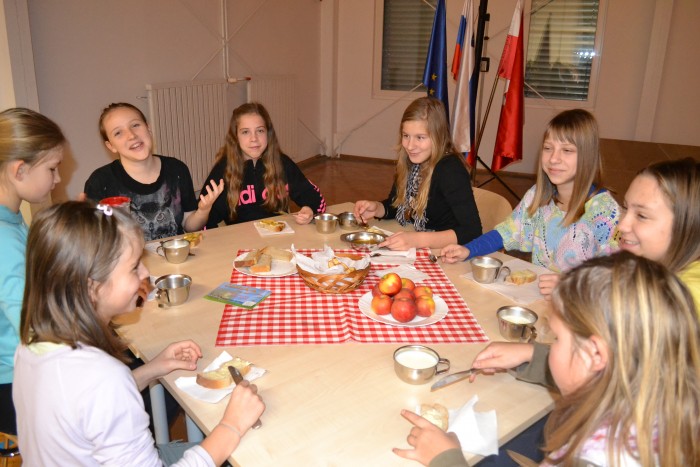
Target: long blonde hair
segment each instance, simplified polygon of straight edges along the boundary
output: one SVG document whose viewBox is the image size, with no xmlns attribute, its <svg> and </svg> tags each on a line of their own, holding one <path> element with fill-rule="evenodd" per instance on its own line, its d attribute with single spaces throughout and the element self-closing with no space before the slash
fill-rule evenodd
<svg viewBox="0 0 700 467">
<path fill-rule="evenodd" d="M 609 359 L 605 368 L 583 386 L 558 400 L 545 428 L 545 450 L 549 455 L 564 448 L 566 453 L 550 462 L 571 465 L 585 442 L 598 428 L 608 428 L 607 448 L 610 465 L 618 465 L 621 452 L 638 452 L 640 465 L 700 465 L 700 378 L 700 330 L 692 297 L 680 280 L 660 264 L 627 252 L 621 252 L 610 256 L 591 259 L 564 274 L 553 294 L 554 308 L 578 344 L 592 336 L 599 336 L 608 348 Z"/>
<path fill-rule="evenodd" d="M 22 161 L 31 166 L 35 165 L 47 155 L 49 151 L 65 144 L 66 140 L 61 130 L 56 123 L 38 112 L 24 108 L 10 108 L 0 113 L 0 167 L 10 162 L 17 161 Z"/>
<path fill-rule="evenodd" d="M 430 158 L 420 165 L 420 184 L 414 206 L 411 206 L 414 219 L 422 216 L 427 206 L 429 190 L 434 168 L 443 157 L 457 153 L 450 136 L 444 105 L 440 100 L 429 97 L 424 97 L 415 100 L 407 107 L 403 114 L 399 130 L 397 171 L 395 180 L 396 190 L 396 198 L 391 206 L 397 207 L 404 204 L 407 195 L 406 184 L 412 163 L 402 145 L 403 123 L 410 121 L 425 121 L 429 138 L 432 144 L 432 152 Z M 460 157 L 461 162 L 466 165 L 464 159 Z"/>
<path fill-rule="evenodd" d="M 572 109 L 561 112 L 548 123 L 543 136 L 541 149 L 538 161 L 538 168 L 535 194 L 532 202 L 527 211 L 529 215 L 533 216 L 538 208 L 545 206 L 552 201 L 557 201 L 556 187 L 549 179 L 541 166 L 542 149 L 546 140 L 551 138 L 561 142 L 575 145 L 577 149 L 577 163 L 572 195 L 563 224 L 567 226 L 579 220 L 585 211 L 585 203 L 595 194 L 603 190 L 602 183 L 602 162 L 599 147 L 599 138 L 597 122 L 591 113 L 582 109 Z M 593 185 L 596 189 L 591 192 Z"/>
<path fill-rule="evenodd" d="M 239 143 L 237 131 L 241 116 L 251 114 L 260 116 L 264 121 L 267 132 L 267 146 L 261 157 L 265 167 L 264 182 L 268 194 L 263 204 L 266 210 L 272 213 L 279 211 L 287 211 L 289 207 L 289 198 L 286 188 L 286 177 L 281 156 L 282 152 L 269 114 L 262 104 L 253 102 L 244 104 L 234 109 L 224 144 L 217 153 L 216 161 L 225 160 L 226 165 L 224 178 L 228 186 L 227 199 L 231 221 L 236 219 L 245 161 L 244 155 Z"/>
</svg>

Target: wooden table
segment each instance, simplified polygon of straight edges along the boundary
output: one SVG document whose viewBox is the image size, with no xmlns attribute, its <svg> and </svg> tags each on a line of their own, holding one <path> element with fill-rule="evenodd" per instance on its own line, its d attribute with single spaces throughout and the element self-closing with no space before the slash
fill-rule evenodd
<svg viewBox="0 0 700 467">
<path fill-rule="evenodd" d="M 154 302 L 148 302 L 144 309 L 119 318 L 120 334 L 129 341 L 133 352 L 147 361 L 155 356 L 170 342 L 191 338 L 202 347 L 204 356 L 199 365 L 200 371 L 224 350 L 268 370 L 265 376 L 255 381 L 267 407 L 262 417 L 263 428 L 248 432 L 230 460 L 235 465 L 247 466 L 288 465 L 324 466 L 387 466 L 418 465 L 392 454 L 391 447 L 407 447 L 406 438 L 411 425 L 399 415 L 402 408 L 412 409 L 422 403 L 440 403 L 451 409 L 460 407 L 474 395 L 478 395 L 477 411 L 497 410 L 499 443 L 505 443 L 551 410 L 552 398 L 544 388 L 518 381 L 508 374 L 479 377 L 473 385 L 465 381 L 431 393 L 429 385 L 410 385 L 399 380 L 394 372 L 392 354 L 400 344 L 359 344 L 256 346 L 232 348 L 214 347 L 224 305 L 203 299 L 204 295 L 230 278 L 233 260 L 239 248 L 257 248 L 265 245 L 317 249 L 326 244 L 334 248 L 348 248 L 339 238 L 343 230 L 328 234 L 318 234 L 314 225 L 298 226 L 290 216 L 280 216 L 295 230 L 295 234 L 262 238 L 250 222 L 206 231 L 202 242 L 187 261 L 181 264 L 170 264 L 165 259 L 150 252 L 145 253 L 144 261 L 154 276 L 172 273 L 186 273 L 194 279 L 189 299 L 184 305 L 168 309 L 158 308 Z M 491 340 L 501 340 L 495 313 L 498 307 L 514 302 L 459 276 L 469 270 L 468 262 L 443 266 L 445 273 L 455 285 Z M 219 421 L 228 398 L 215 405 L 193 399 L 175 386 L 174 380 L 189 372 L 177 371 L 164 378 L 162 382 L 201 429 L 208 434 Z M 441 356 L 450 360 L 453 372 L 469 368 L 474 357 L 485 344 L 430 344 Z M 539 323 L 546 323 L 548 303 L 540 301 L 529 306 L 541 316 Z M 391 231 L 403 230 L 396 221 L 380 221 L 377 225 Z M 352 210 L 351 202 L 330 207 L 333 213 Z M 481 458 L 470 454 L 467 459 L 474 463 Z"/>
</svg>

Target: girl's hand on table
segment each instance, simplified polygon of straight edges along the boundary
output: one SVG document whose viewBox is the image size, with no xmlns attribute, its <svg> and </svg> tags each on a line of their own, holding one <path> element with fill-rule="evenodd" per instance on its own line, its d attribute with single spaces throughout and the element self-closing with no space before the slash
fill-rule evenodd
<svg viewBox="0 0 700 467">
<path fill-rule="evenodd" d="M 479 369 L 479 373 L 492 374 L 498 371 L 514 368 L 531 360 L 534 350 L 534 345 L 525 343 L 516 343 L 496 342 L 488 345 L 487 347 L 477 354 L 472 364 L 472 368 Z M 476 377 L 476 372 L 469 377 L 470 382 L 474 381 Z"/>
<path fill-rule="evenodd" d="M 541 294 L 547 300 L 551 300 L 553 290 L 559 281 L 559 274 L 543 274 L 539 276 L 539 290 Z"/>
<path fill-rule="evenodd" d="M 301 225 L 305 225 L 310 223 L 314 216 L 313 210 L 309 206 L 304 206 L 297 212 L 292 215 L 296 223 Z"/>
<path fill-rule="evenodd" d="M 157 366 L 162 376 L 166 375 L 175 370 L 186 370 L 193 371 L 197 369 L 197 361 L 203 356 L 200 347 L 194 342 L 190 340 L 186 340 L 178 342 L 169 345 L 149 363 Z"/>
<path fill-rule="evenodd" d="M 452 244 L 442 248 L 439 255 L 445 263 L 453 263 L 466 260 L 469 256 L 470 252 L 466 247 L 456 244 Z"/>
<path fill-rule="evenodd" d="M 445 433 L 435 425 L 424 418 L 414 413 L 407 410 L 402 410 L 401 415 L 414 425 L 411 429 L 406 441 L 415 449 L 405 449 L 393 448 L 392 451 L 397 455 L 403 458 L 414 460 L 426 466 L 439 454 L 447 450 L 461 447 L 455 433 Z"/>
<path fill-rule="evenodd" d="M 357 219 L 365 223 L 370 219 L 374 217 L 382 218 L 384 214 L 384 208 L 382 204 L 376 201 L 362 200 L 356 202 L 354 206 L 353 213 Z"/>
<path fill-rule="evenodd" d="M 265 409 L 265 405 L 261 398 L 257 393 L 257 386 L 245 380 L 236 385 L 232 393 L 221 421 L 222 422 L 232 426 L 243 436 L 260 417 Z"/>
<path fill-rule="evenodd" d="M 391 235 L 383 242 L 378 245 L 380 248 L 383 247 L 389 248 L 391 250 L 402 251 L 407 250 L 414 247 L 416 243 L 417 238 L 420 233 L 416 232 L 398 232 Z"/>
</svg>

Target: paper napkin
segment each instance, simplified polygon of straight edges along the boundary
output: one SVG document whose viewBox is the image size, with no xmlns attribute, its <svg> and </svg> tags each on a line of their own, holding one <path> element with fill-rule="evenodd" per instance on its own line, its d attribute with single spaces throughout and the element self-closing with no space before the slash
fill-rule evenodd
<svg viewBox="0 0 700 467">
<path fill-rule="evenodd" d="M 235 384 L 231 384 L 229 387 L 221 389 L 210 389 L 202 387 L 196 383 L 196 376 L 190 377 L 181 377 L 175 380 L 176 386 L 183 391 L 196 399 L 211 403 L 217 403 L 233 391 Z M 211 363 L 202 371 L 209 371 L 217 369 L 225 362 L 233 358 L 228 352 L 224 351 Z M 267 370 L 252 365 L 249 371 L 243 378 L 249 381 L 252 381 L 259 378 L 265 374 Z"/>
<path fill-rule="evenodd" d="M 401 251 L 384 249 L 379 249 L 375 250 L 370 253 L 370 261 L 374 264 L 414 264 L 416 259 L 416 251 L 415 247 L 410 249 Z M 373 254 L 377 254 L 377 256 L 372 256 Z"/>
<path fill-rule="evenodd" d="M 465 405 L 458 409 L 454 410 L 449 410 L 449 422 L 448 431 L 456 434 L 460 442 L 462 450 L 483 456 L 488 456 L 498 453 L 498 442 L 497 419 L 495 410 L 484 412 L 476 412 L 473 407 L 478 401 L 478 396 L 474 395 Z"/>
<path fill-rule="evenodd" d="M 483 287 L 494 291 L 511 299 L 520 304 L 527 305 L 538 300 L 543 298 L 539 291 L 539 279 L 526 284 L 518 285 L 501 280 L 489 284 L 485 284 L 474 281 L 476 283 Z M 552 270 L 515 258 L 504 262 L 503 266 L 508 266 L 512 272 L 528 269 L 538 274 L 538 279 L 540 274 L 552 274 Z M 473 274 L 470 272 L 459 276 L 473 281 L 473 275 Z"/>
</svg>

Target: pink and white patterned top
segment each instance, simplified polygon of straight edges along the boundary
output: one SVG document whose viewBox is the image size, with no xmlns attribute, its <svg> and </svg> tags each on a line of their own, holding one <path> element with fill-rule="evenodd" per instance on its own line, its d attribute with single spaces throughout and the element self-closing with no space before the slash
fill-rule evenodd
<svg viewBox="0 0 700 467">
<path fill-rule="evenodd" d="M 532 186 L 527 192 L 510 217 L 498 225 L 496 229 L 502 238 L 505 249 L 532 252 L 532 262 L 558 273 L 568 270 L 592 257 L 608 255 L 618 250 L 618 237 L 617 226 L 620 215 L 620 207 L 608 191 L 599 192 L 586 202 L 584 215 L 577 221 L 567 226 L 562 225 L 566 212 L 559 209 L 553 201 L 537 210 L 532 217 L 527 212 L 527 208 L 532 204 L 536 186 Z"/>
</svg>

